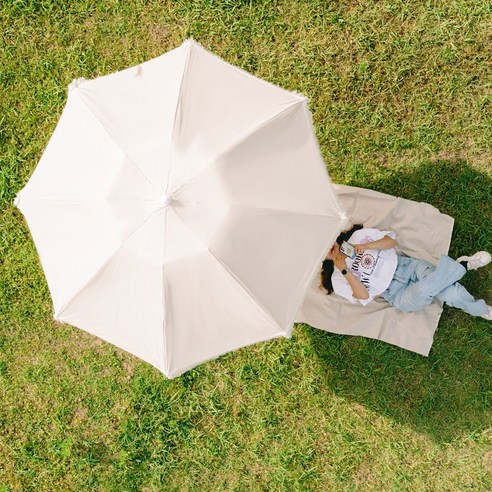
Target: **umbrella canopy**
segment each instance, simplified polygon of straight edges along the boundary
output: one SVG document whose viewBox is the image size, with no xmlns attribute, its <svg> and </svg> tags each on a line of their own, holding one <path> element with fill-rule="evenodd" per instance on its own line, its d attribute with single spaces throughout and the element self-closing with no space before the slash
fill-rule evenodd
<svg viewBox="0 0 492 492">
<path fill-rule="evenodd" d="M 322 160 L 305 97 L 281 89 L 228 64 L 191 40 L 183 45 L 142 65 L 91 80 L 78 79 L 69 86 L 68 100 L 58 124 L 35 171 L 15 202 L 27 220 L 48 282 L 57 320 L 79 327 L 149 362 L 171 378 L 201 363 L 239 347 L 281 336 L 290 337 L 296 312 L 322 259 L 343 226 L 344 218 Z"/>
</svg>

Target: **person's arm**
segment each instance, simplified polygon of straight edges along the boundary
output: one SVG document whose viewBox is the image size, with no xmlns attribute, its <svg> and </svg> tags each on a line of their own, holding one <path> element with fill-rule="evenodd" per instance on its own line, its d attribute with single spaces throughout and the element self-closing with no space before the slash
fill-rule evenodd
<svg viewBox="0 0 492 492">
<path fill-rule="evenodd" d="M 369 294 L 367 288 L 358 280 L 346 266 L 345 257 L 342 252 L 338 252 L 333 255 L 333 261 L 337 269 L 341 271 L 344 269 L 348 272 L 344 276 L 352 289 L 353 297 L 359 299 L 369 299 Z"/>
<path fill-rule="evenodd" d="M 347 281 L 352 289 L 353 297 L 360 299 L 369 299 L 369 294 L 367 288 L 354 276 L 350 270 L 347 270 L 347 274 L 344 276 Z"/>
<path fill-rule="evenodd" d="M 357 254 L 363 253 L 365 250 L 370 249 L 381 250 L 390 249 L 396 246 L 397 243 L 396 240 L 387 235 L 384 236 L 384 237 L 378 240 L 363 244 L 354 245 Z"/>
</svg>

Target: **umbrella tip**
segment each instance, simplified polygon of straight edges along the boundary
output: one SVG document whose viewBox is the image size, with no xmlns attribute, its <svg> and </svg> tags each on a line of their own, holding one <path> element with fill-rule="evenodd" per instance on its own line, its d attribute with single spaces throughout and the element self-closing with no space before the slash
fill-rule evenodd
<svg viewBox="0 0 492 492">
<path fill-rule="evenodd" d="M 340 226 L 342 231 L 346 229 L 350 222 L 350 221 L 347 215 L 343 212 L 341 215 L 341 217 L 342 221 Z"/>
<path fill-rule="evenodd" d="M 81 83 L 86 80 L 83 78 L 79 78 L 75 79 L 69 84 L 68 89 L 69 91 L 73 89 L 78 88 Z"/>
<path fill-rule="evenodd" d="M 203 49 L 204 49 L 202 45 L 194 39 L 192 38 L 187 38 L 182 44 L 181 46 L 186 47 L 197 47 Z"/>
</svg>

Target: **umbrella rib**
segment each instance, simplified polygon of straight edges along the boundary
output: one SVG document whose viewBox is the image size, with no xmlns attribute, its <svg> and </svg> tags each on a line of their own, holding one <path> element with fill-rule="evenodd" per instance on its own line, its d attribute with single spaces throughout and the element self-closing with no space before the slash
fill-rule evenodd
<svg viewBox="0 0 492 492">
<path fill-rule="evenodd" d="M 224 59 L 215 53 L 206 48 L 199 43 L 198 43 L 191 38 L 186 41 L 195 47 L 201 50 L 217 60 L 240 74 L 249 78 L 256 79 L 260 82 L 274 89 L 286 92 L 287 93 L 294 97 L 297 97 L 301 99 L 308 99 L 305 95 L 296 91 L 289 90 L 282 87 L 263 78 L 259 78 L 246 70 L 241 68 L 236 65 L 232 65 Z"/>
<path fill-rule="evenodd" d="M 345 227 L 347 218 L 344 212 L 335 215 L 321 214 L 315 214 L 299 212 L 295 212 L 287 210 L 277 209 L 273 209 L 262 207 L 255 207 L 243 206 L 246 208 L 253 208 L 261 210 L 271 211 L 298 215 L 318 217 L 323 217 L 331 219 L 338 219 L 340 223 L 338 227 L 334 230 L 327 240 L 326 246 L 323 250 L 321 255 L 308 276 L 306 281 L 303 287 L 303 291 L 306 292 L 310 283 L 314 277 L 318 268 L 325 256 L 329 248 L 333 243 L 335 239 Z M 273 317 L 263 305 L 259 301 L 247 288 L 241 281 L 209 248 L 209 250 L 213 255 L 243 288 L 256 301 L 263 311 L 275 321 Z M 299 300 L 296 306 L 295 313 L 297 313 L 304 299 L 303 295 Z M 295 321 L 295 316 L 291 323 L 292 325 Z"/>
<path fill-rule="evenodd" d="M 121 249 L 124 245 L 127 240 L 132 236 L 147 222 L 157 213 L 162 209 L 157 209 L 151 213 L 139 224 L 129 233 L 122 239 L 118 247 L 114 249 L 108 257 L 84 283 L 80 287 L 76 293 L 69 299 L 65 301 L 61 307 L 55 315 L 55 319 L 60 319 L 59 317 L 63 312 L 76 298 L 81 292 L 85 290 Z"/>
<path fill-rule="evenodd" d="M 67 308 L 92 282 L 99 274 L 109 263 L 114 257 L 121 249 L 124 243 L 123 240 L 116 249 L 114 249 L 108 257 L 96 270 L 84 283 L 72 297 L 65 301 L 58 311 L 54 315 L 55 320 L 59 321 L 63 321 L 61 317 L 60 317 Z"/>
<path fill-rule="evenodd" d="M 166 249 L 167 230 L 168 230 L 167 210 L 165 210 L 164 235 L 162 251 L 162 265 L 161 270 L 162 274 L 161 279 L 162 311 L 162 340 L 161 349 L 162 365 L 166 374 L 170 374 L 171 361 L 170 345 L 167 334 L 168 334 L 167 312 L 166 307 L 166 299 L 167 293 L 165 277 L 165 268 L 164 264 Z"/>
<path fill-rule="evenodd" d="M 216 164 L 221 157 L 246 139 L 265 126 L 269 124 L 286 113 L 297 105 L 303 102 L 305 100 L 296 100 L 278 112 L 270 116 L 266 119 L 252 126 L 238 135 L 236 139 L 229 145 L 225 148 L 221 150 L 219 154 L 212 159 L 196 174 L 188 181 L 183 183 L 175 189 L 170 194 L 175 195 L 188 185 L 196 181 L 201 176 L 208 171 L 210 166 Z"/>
<path fill-rule="evenodd" d="M 274 208 L 244 204 L 235 204 L 233 203 L 229 206 L 234 207 L 241 207 L 243 208 L 260 210 L 276 212 L 307 216 L 312 217 L 340 218 L 345 219 L 346 217 L 344 212 L 341 209 L 338 214 L 319 213 L 305 212 L 286 209 L 280 208 Z"/>
<path fill-rule="evenodd" d="M 230 269 L 209 247 L 208 250 L 214 257 L 231 276 L 246 293 L 252 298 L 263 312 L 273 323 L 276 327 L 279 333 L 281 333 L 284 337 L 284 333 L 279 326 L 280 324 L 275 318 L 253 293 L 244 284 L 238 276 L 233 273 Z"/>
<path fill-rule="evenodd" d="M 191 49 L 192 43 L 190 43 L 188 49 L 187 56 L 184 67 L 182 73 L 178 93 L 178 97 L 174 113 L 170 145 L 169 152 L 169 167 L 168 165 L 166 184 L 165 194 L 168 195 L 169 180 L 171 172 L 172 164 L 173 144 L 177 117 L 178 115 L 178 111 L 181 105 L 182 95 L 182 90 L 185 77 L 188 71 L 191 55 Z"/>
<path fill-rule="evenodd" d="M 278 322 L 273 316 L 262 304 L 259 300 L 243 283 L 228 267 L 210 248 L 210 245 L 204 243 L 202 239 L 182 218 L 177 212 L 176 217 L 182 222 L 199 241 L 201 243 L 206 245 L 207 249 L 216 259 L 222 266 L 235 280 L 240 286 L 257 304 L 263 312 L 274 324 L 276 327 L 280 326 Z M 284 333 L 279 329 L 278 329 L 279 333 Z"/>
<path fill-rule="evenodd" d="M 160 196 L 161 192 L 152 182 L 134 161 L 125 149 L 123 148 L 118 140 L 108 127 L 104 124 L 104 120 L 94 107 L 83 97 L 83 93 L 80 89 L 76 89 L 80 99 L 87 107 L 91 113 L 105 131 L 114 142 L 118 148 L 122 151 L 128 160 L 133 166 L 143 177 L 152 188 L 153 188 Z"/>
</svg>

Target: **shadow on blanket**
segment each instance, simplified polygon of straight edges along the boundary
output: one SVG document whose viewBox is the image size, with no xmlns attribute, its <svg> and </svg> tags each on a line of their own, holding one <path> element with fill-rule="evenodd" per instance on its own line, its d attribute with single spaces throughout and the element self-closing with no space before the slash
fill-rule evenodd
<svg viewBox="0 0 492 492">
<path fill-rule="evenodd" d="M 380 341 L 357 337 L 333 335 L 305 325 L 298 327 L 307 333 L 310 348 L 322 363 L 322 382 L 341 396 L 417 430 L 431 435 L 439 442 L 445 442 L 464 435 L 473 436 L 478 439 L 480 434 L 490 426 L 490 376 L 492 369 L 492 327 L 490 322 L 469 316 L 453 308 L 445 308 L 430 356 L 426 358 Z M 364 183 L 353 180 L 349 185 L 369 188 L 410 199 L 430 203 L 456 219 L 450 256 L 482 249 L 492 250 L 492 178 L 472 169 L 463 161 L 450 162 L 441 161 L 424 164 L 411 173 L 389 173 L 376 180 L 364 179 Z M 492 268 L 488 268 L 475 272 L 469 272 L 462 281 L 471 292 L 484 297 L 486 301 L 491 302 Z"/>
</svg>

